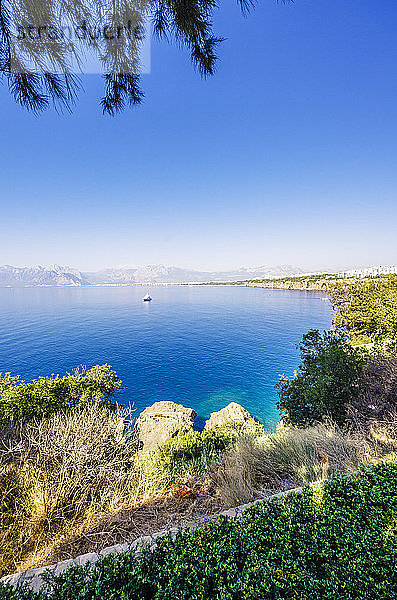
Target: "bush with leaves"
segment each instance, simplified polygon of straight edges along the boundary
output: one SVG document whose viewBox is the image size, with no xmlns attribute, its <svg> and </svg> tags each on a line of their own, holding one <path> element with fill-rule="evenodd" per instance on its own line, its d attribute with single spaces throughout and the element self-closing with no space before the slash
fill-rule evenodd
<svg viewBox="0 0 397 600">
<path fill-rule="evenodd" d="M 330 418 L 339 424 L 343 424 L 346 419 L 347 407 L 360 393 L 358 378 L 366 362 L 365 352 L 353 348 L 343 336 L 331 331 L 322 334 L 317 330 L 310 330 L 303 338 L 299 346 L 302 363 L 292 379 L 281 375 L 278 385 L 279 400 L 277 404 L 285 423 L 300 426 L 307 426 Z"/>
<path fill-rule="evenodd" d="M 156 488 L 166 487 L 179 480 L 190 476 L 201 475 L 208 471 L 215 461 L 219 460 L 224 451 L 240 438 L 252 437 L 263 433 L 263 427 L 259 424 L 246 424 L 232 421 L 223 425 L 203 431 L 190 431 L 179 434 L 151 452 L 138 456 L 137 465 Z"/>
<path fill-rule="evenodd" d="M 388 275 L 362 281 L 348 282 L 336 282 L 333 286 L 331 292 L 331 299 L 336 312 L 334 323 L 337 329 L 344 331 L 354 343 L 359 344 L 376 343 L 390 346 L 395 349 L 397 345 L 397 275 Z"/>
<path fill-rule="evenodd" d="M 118 598 L 125 600 L 266 600 L 389 600 L 397 597 L 396 548 L 396 531 L 394 525 L 397 515 L 397 465 L 381 464 L 350 476 L 337 476 L 315 488 L 249 509 L 240 520 L 222 519 L 194 531 L 179 532 L 174 541 L 169 537 L 158 541 L 156 550 L 146 549 L 140 556 L 130 553 L 106 556 L 93 567 L 74 567 L 52 581 L 52 591 L 39 593 L 15 592 L 7 587 L 0 588 L 0 600 L 59 600 L 110 600 Z"/>
<path fill-rule="evenodd" d="M 63 377 L 53 375 L 49 377 L 41 377 L 31 382 L 25 382 L 18 376 L 13 376 L 9 373 L 2 375 L 0 372 L 0 425 L 9 422 L 26 421 L 36 417 L 47 417 L 56 411 L 64 411 L 87 402 L 94 401 L 112 407 L 116 406 L 112 399 L 115 392 L 122 388 L 122 382 L 108 364 L 95 366 L 87 371 L 76 370 L 74 374 L 69 374 Z"/>
</svg>

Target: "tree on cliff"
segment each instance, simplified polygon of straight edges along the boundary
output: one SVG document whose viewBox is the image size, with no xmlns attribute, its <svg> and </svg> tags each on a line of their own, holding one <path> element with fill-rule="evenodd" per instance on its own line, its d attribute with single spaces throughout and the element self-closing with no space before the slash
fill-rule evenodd
<svg viewBox="0 0 397 600">
<path fill-rule="evenodd" d="M 318 330 L 310 330 L 303 337 L 299 347 L 302 363 L 292 379 L 281 375 L 278 384 L 279 401 L 277 405 L 282 414 L 283 421 L 288 424 L 300 427 L 306 427 L 325 420 L 331 419 L 342 426 L 345 422 L 349 405 L 359 397 L 360 391 L 358 383 L 359 377 L 367 361 L 365 354 L 351 346 L 343 335 L 339 335 L 332 331 L 321 334 Z"/>
<path fill-rule="evenodd" d="M 87 50 L 93 51 L 103 65 L 105 92 L 101 102 L 103 112 L 112 115 L 121 110 L 127 105 L 138 105 L 142 100 L 143 94 L 139 86 L 138 56 L 142 40 L 144 23 L 149 19 L 154 33 L 158 38 L 175 40 L 189 49 L 193 64 L 204 77 L 214 74 L 217 44 L 223 39 L 213 36 L 212 15 L 217 5 L 215 0 L 133 0 L 111 0 L 76 0 L 72 3 L 62 3 L 57 0 L 39 0 L 36 4 L 25 0 L 8 0 L 0 3 L 0 73 L 17 102 L 28 109 L 37 112 L 47 107 L 51 102 L 58 106 L 71 106 L 80 87 L 76 75 L 76 63 L 81 65 L 82 55 Z M 78 34 L 78 43 L 71 48 L 72 42 L 63 34 L 65 20 L 73 25 L 71 31 Z M 243 11 L 249 10 L 254 0 L 238 0 Z M 116 43 L 121 34 L 126 36 L 122 45 Z M 126 33 L 119 24 L 127 22 L 129 27 Z M 71 51 L 74 59 L 74 70 L 69 63 Z M 103 35 L 96 37 L 99 30 Z M 35 11 L 32 16 L 32 5 Z"/>
</svg>

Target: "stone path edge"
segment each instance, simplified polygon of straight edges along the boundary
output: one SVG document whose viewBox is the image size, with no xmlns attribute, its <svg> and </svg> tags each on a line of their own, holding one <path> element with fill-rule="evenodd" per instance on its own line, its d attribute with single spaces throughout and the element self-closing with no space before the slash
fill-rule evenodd
<svg viewBox="0 0 397 600">
<path fill-rule="evenodd" d="M 157 539 L 170 534 L 173 538 L 180 529 L 195 529 L 206 524 L 210 521 L 223 516 L 231 518 L 238 518 L 246 510 L 251 507 L 264 502 L 268 502 L 291 494 L 300 492 L 302 488 L 298 487 L 277 493 L 266 498 L 260 499 L 250 503 L 238 506 L 180 526 L 159 531 L 150 535 L 139 537 L 133 541 L 104 548 L 98 553 L 89 553 L 81 555 L 74 559 L 68 559 L 52 565 L 30 569 L 26 571 L 4 576 L 0 579 L 0 583 L 9 585 L 16 587 L 25 583 L 34 591 L 38 591 L 46 585 L 41 577 L 44 573 L 49 572 L 56 576 L 61 574 L 70 567 L 78 565 L 82 566 L 88 563 L 92 565 L 98 560 L 109 554 L 114 554 L 126 552 L 134 552 L 138 554 L 147 546 L 153 551 L 157 544 Z"/>
</svg>

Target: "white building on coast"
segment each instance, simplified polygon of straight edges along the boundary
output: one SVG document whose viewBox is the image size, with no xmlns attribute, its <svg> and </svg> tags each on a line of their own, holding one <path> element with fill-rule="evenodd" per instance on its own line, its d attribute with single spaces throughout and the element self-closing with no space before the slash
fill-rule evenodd
<svg viewBox="0 0 397 600">
<path fill-rule="evenodd" d="M 339 279 L 356 278 L 360 279 L 370 277 L 375 277 L 379 275 L 384 275 L 397 274 L 397 266 L 379 266 L 375 267 L 371 267 L 359 269 L 353 269 L 336 273 Z"/>
</svg>

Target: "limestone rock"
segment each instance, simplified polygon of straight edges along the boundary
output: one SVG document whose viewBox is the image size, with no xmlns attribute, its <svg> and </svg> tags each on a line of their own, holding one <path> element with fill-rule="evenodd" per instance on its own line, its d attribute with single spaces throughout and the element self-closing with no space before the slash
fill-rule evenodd
<svg viewBox="0 0 397 600">
<path fill-rule="evenodd" d="M 193 409 L 185 407 L 170 401 L 159 401 L 148 407 L 141 413 L 136 422 L 134 430 L 138 440 L 140 449 L 145 451 L 149 451 L 166 442 L 176 435 L 181 432 L 186 432 L 192 429 L 196 413 Z"/>
<path fill-rule="evenodd" d="M 255 420 L 246 409 L 239 404 L 235 402 L 231 402 L 225 407 L 219 411 L 211 413 L 210 418 L 206 421 L 205 426 L 206 430 L 222 425 L 228 422 L 235 421 L 242 423 L 246 423 L 250 422 L 255 423 Z"/>
</svg>

